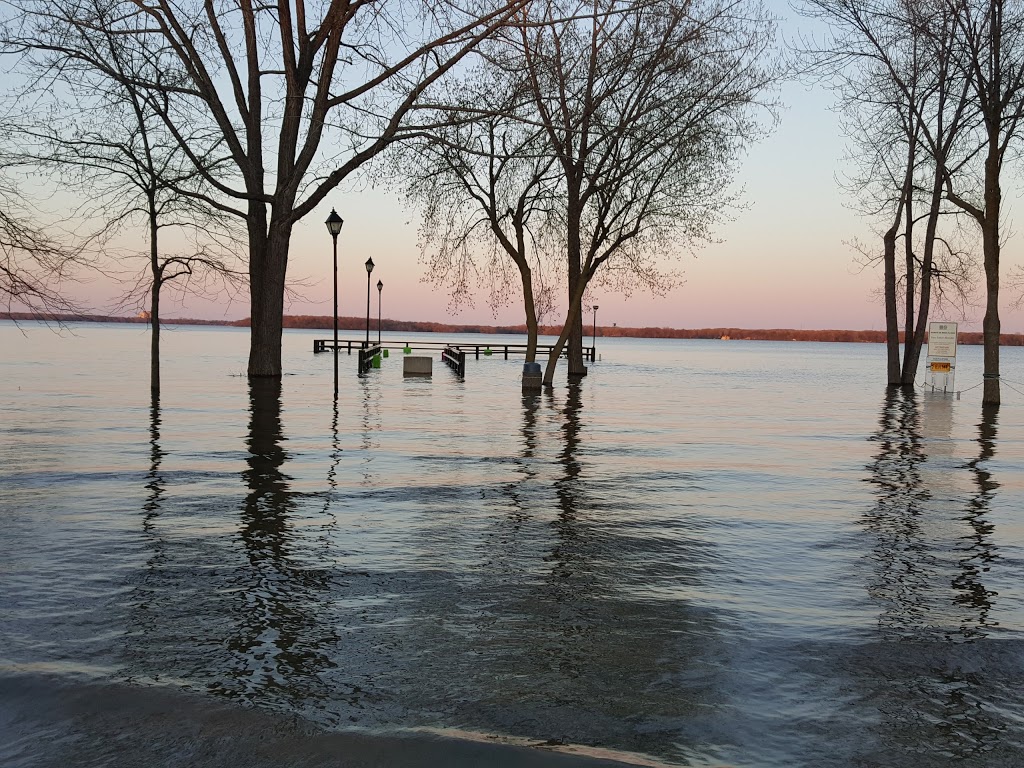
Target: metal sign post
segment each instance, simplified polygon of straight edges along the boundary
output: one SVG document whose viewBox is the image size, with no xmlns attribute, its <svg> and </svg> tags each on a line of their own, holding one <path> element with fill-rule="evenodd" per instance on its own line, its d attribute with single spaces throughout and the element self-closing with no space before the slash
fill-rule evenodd
<svg viewBox="0 0 1024 768">
<path fill-rule="evenodd" d="M 926 384 L 932 391 L 953 392 L 955 376 L 957 345 L 957 323 L 947 322 L 933 322 L 929 324 Z"/>
</svg>

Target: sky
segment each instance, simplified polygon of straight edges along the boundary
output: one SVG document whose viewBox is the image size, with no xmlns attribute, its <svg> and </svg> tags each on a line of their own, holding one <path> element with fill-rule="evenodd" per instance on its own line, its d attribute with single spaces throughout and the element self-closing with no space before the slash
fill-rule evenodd
<svg viewBox="0 0 1024 768">
<path fill-rule="evenodd" d="M 596 290 L 587 304 L 598 304 L 598 324 L 626 326 L 839 329 L 884 329 L 880 268 L 861 269 L 848 242 L 855 238 L 874 240 L 870 222 L 854 212 L 839 186 L 847 146 L 828 90 L 792 82 L 784 85 L 779 94 L 783 106 L 777 126 L 770 136 L 749 148 L 736 180 L 745 208 L 716 230 L 716 241 L 693 253 L 680 253 L 673 266 L 683 272 L 683 283 L 662 298 L 636 291 L 629 297 Z M 350 188 L 334 190 L 323 204 L 294 229 L 288 276 L 305 282 L 286 314 L 331 315 L 331 239 L 323 223 L 333 206 L 346 221 L 339 239 L 339 315 L 363 316 L 366 311 L 366 259 L 371 256 L 376 265 L 371 282 L 383 281 L 381 313 L 385 318 L 483 324 L 522 324 L 523 309 L 514 303 L 494 314 L 486 302 L 487 290 L 481 285 L 474 307 L 452 312 L 448 295 L 423 281 L 415 211 L 404 208 L 396 195 L 385 189 Z M 165 316 L 239 319 L 249 315 L 246 299 L 226 305 L 191 299 L 163 307 Z M 769 4 L 780 18 L 782 35 L 790 39 L 810 26 L 777 0 Z M 1003 332 L 1024 332 L 1024 310 L 1010 307 L 1017 293 L 1003 290 Z M 959 321 L 963 330 L 979 330 L 983 311 L 981 294 L 966 318 L 949 310 L 931 319 Z M 1023 262 L 1024 233 L 1011 237 L 1004 246 L 1004 274 Z M 115 289 L 100 278 L 90 283 L 84 297 L 100 312 Z M 1015 211 L 1023 210 L 1018 193 L 1006 193 L 1007 223 L 1013 228 Z M 371 314 L 377 314 L 377 295 L 373 295 Z"/>
</svg>

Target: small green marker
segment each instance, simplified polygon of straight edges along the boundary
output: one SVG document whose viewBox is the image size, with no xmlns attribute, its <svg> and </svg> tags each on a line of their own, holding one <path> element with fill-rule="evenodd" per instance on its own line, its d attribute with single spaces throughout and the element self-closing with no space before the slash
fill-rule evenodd
<svg viewBox="0 0 1024 768">
<path fill-rule="evenodd" d="M 411 352 L 411 348 L 407 345 L 403 348 L 403 353 L 407 355 L 412 353 Z"/>
<path fill-rule="evenodd" d="M 492 355 L 492 352 L 489 346 L 485 348 L 484 355 L 488 356 Z"/>
<path fill-rule="evenodd" d="M 379 369 L 381 366 L 381 356 L 378 354 L 374 354 L 372 361 L 372 367 L 375 369 Z"/>
<path fill-rule="evenodd" d="M 385 358 L 389 358 L 389 350 L 385 348 L 382 352 L 382 356 Z"/>
</svg>

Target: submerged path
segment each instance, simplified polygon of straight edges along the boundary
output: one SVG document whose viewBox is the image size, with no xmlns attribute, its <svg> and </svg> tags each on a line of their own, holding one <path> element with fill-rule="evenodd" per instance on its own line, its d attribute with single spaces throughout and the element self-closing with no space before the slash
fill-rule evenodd
<svg viewBox="0 0 1024 768">
<path fill-rule="evenodd" d="M 285 715 L 225 704 L 203 696 L 167 688 L 141 687 L 112 683 L 73 683 L 38 674 L 0 674 L 0 763 L 9 768 L 34 768 L 99 765 L 132 767 L 189 766 L 193 768 L 277 768 L 300 765 L 304 768 L 366 768 L 489 767 L 500 768 L 611 768 L 631 765 L 658 766 L 648 759 L 623 755 L 623 760 L 562 753 L 545 744 L 530 746 L 498 743 L 488 737 L 454 738 L 413 731 L 387 732 L 363 730 L 329 731 L 318 728 L 293 715 Z"/>
</svg>

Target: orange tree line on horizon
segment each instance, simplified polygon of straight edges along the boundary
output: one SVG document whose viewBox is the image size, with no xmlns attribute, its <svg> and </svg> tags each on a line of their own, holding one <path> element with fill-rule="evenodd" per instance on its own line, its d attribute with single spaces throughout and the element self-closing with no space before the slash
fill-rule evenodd
<svg viewBox="0 0 1024 768">
<path fill-rule="evenodd" d="M 731 327 L 685 328 L 657 327 L 597 326 L 597 336 L 604 338 L 646 338 L 720 340 L 724 337 L 734 340 L 841 342 L 884 343 L 887 332 L 879 330 L 819 329 L 795 329 L 783 328 L 755 329 Z M 511 325 L 460 324 L 429 321 L 413 321 L 382 318 L 381 330 L 391 332 L 483 334 L 527 334 L 525 324 Z M 91 315 L 56 315 L 49 313 L 7 313 L 0 313 L 0 320 L 44 320 L 62 322 L 82 321 L 139 324 L 148 322 L 142 317 Z M 284 327 L 294 329 L 329 330 L 333 327 L 331 316 L 309 315 L 284 315 Z M 211 325 L 231 327 L 249 327 L 251 319 L 225 320 L 174 318 L 164 321 L 171 324 Z M 339 329 L 361 331 L 365 330 L 365 317 L 339 316 Z M 984 339 L 981 332 L 959 332 L 959 343 L 965 345 L 981 345 Z M 1024 346 L 1024 333 L 1003 333 L 1001 339 L 1002 346 Z M 556 336 L 561 330 L 561 326 L 547 325 L 538 327 L 541 335 Z"/>
</svg>

